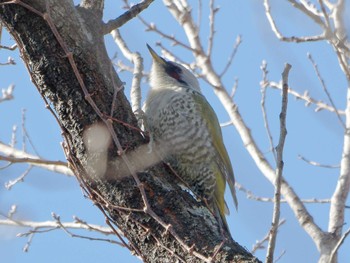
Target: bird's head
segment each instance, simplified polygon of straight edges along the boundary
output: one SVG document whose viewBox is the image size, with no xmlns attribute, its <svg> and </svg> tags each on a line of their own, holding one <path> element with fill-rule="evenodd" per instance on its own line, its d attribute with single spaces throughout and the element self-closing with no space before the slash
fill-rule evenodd
<svg viewBox="0 0 350 263">
<path fill-rule="evenodd" d="M 197 78 L 187 69 L 181 65 L 177 63 L 171 61 L 167 61 L 161 57 L 148 45 L 147 46 L 152 56 L 153 60 L 152 68 L 150 74 L 150 84 L 152 89 L 163 88 L 179 87 L 179 86 L 191 88 L 199 92 L 200 92 L 199 84 Z"/>
</svg>

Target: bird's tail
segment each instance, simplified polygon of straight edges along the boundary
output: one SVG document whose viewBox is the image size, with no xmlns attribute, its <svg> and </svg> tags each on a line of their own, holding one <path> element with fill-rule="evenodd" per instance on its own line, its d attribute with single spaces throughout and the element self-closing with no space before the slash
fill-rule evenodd
<svg viewBox="0 0 350 263">
<path fill-rule="evenodd" d="M 213 206 L 212 210 L 214 214 L 214 215 L 217 220 L 218 221 L 221 232 L 225 232 L 230 233 L 228 225 L 226 220 L 225 211 L 226 211 L 225 208 L 220 207 L 220 205 L 216 200 L 213 202 Z"/>
</svg>

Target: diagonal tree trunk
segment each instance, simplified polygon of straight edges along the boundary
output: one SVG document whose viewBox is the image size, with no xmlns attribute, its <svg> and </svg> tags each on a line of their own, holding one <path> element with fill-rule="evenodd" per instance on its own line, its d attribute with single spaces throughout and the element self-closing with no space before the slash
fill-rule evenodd
<svg viewBox="0 0 350 263">
<path fill-rule="evenodd" d="M 211 213 L 188 193 L 180 189 L 174 181 L 174 176 L 168 168 L 161 164 L 137 174 L 140 183 L 136 183 L 134 176 L 122 176 L 121 171 L 115 164 L 115 159 L 122 154 L 116 142 L 128 153 L 147 142 L 140 132 L 132 127 L 138 127 L 130 106 L 122 90 L 116 91 L 116 87 L 122 87 L 122 82 L 112 68 L 104 45 L 102 23 L 103 1 L 86 1 L 79 7 L 74 7 L 73 2 L 68 0 L 52 1 L 37 0 L 8 2 L 0 0 L 0 20 L 7 28 L 17 43 L 33 82 L 56 118 L 62 130 L 65 141 L 65 150 L 72 169 L 89 198 L 103 211 L 110 222 L 118 227 L 129 241 L 129 249 L 146 262 L 260 262 L 234 241 L 228 233 L 220 233 L 218 225 Z M 88 152 L 85 133 L 97 125 L 103 129 L 97 132 L 108 131 L 108 123 L 113 128 L 112 137 L 104 152 Z M 115 121 L 107 120 L 112 115 Z M 145 207 L 145 196 L 149 206 Z"/>
</svg>

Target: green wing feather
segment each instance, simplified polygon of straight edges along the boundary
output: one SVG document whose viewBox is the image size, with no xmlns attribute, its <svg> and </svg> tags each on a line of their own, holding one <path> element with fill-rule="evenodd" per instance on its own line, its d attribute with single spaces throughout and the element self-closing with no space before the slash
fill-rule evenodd
<svg viewBox="0 0 350 263">
<path fill-rule="evenodd" d="M 218 171 L 219 175 L 217 175 L 217 190 L 215 194 L 216 200 L 222 215 L 227 208 L 224 199 L 225 184 L 227 180 L 235 205 L 236 209 L 238 208 L 238 204 L 236 196 L 234 175 L 231 163 L 226 149 L 223 142 L 223 139 L 220 125 L 216 115 L 213 109 L 203 95 L 196 93 L 194 95 L 194 99 L 198 107 L 201 114 L 206 121 L 206 123 L 211 135 L 213 144 L 218 156 L 217 162 L 216 162 L 219 169 L 214 169 Z"/>
</svg>

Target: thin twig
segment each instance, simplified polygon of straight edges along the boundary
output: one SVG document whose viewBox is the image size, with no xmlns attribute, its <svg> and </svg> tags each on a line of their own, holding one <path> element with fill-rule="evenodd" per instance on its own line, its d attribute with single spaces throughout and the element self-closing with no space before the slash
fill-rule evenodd
<svg viewBox="0 0 350 263">
<path fill-rule="evenodd" d="M 155 0 L 145 0 L 143 1 L 130 7 L 129 5 L 129 9 L 126 12 L 117 18 L 109 21 L 103 26 L 103 31 L 104 35 L 105 35 L 120 27 L 132 19 L 137 16 L 153 2 Z"/>
<path fill-rule="evenodd" d="M 5 161 L 7 161 L 13 163 L 21 163 L 36 164 L 51 165 L 67 167 L 68 169 L 68 164 L 67 162 L 59 161 L 54 161 L 42 159 L 26 158 L 18 158 L 10 156 L 4 156 L 0 155 L 0 160 Z"/>
<path fill-rule="evenodd" d="M 274 263 L 278 262 L 285 254 L 286 252 L 286 250 L 283 250 L 279 256 L 274 260 Z"/>
<path fill-rule="evenodd" d="M 236 38 L 231 55 L 230 55 L 226 64 L 223 70 L 219 75 L 220 78 L 224 76 L 227 71 L 230 67 L 237 52 L 239 47 L 242 42 L 242 38 L 239 34 Z"/>
<path fill-rule="evenodd" d="M 9 182 L 5 183 L 5 187 L 8 191 L 9 190 L 15 185 L 20 182 L 23 182 L 25 177 L 28 175 L 31 170 L 33 166 L 31 164 L 20 176 L 13 180 L 7 181 Z"/>
<path fill-rule="evenodd" d="M 5 155 L 0 155 L 0 160 L 7 161 L 13 163 L 28 163 L 34 166 L 36 166 L 55 172 L 70 176 L 74 176 L 73 172 L 67 167 L 67 163 L 60 161 L 52 161 L 39 158 L 38 156 L 32 155 L 7 145 L 0 142 L 0 152 L 4 154 Z"/>
<path fill-rule="evenodd" d="M 23 150 L 25 153 L 26 151 L 26 138 L 29 142 L 29 143 L 33 150 L 35 154 L 39 157 L 41 156 L 39 154 L 25 126 L 26 120 L 26 109 L 22 109 L 22 137 L 23 135 L 22 140 L 23 146 L 22 144 Z"/>
<path fill-rule="evenodd" d="M 279 142 L 276 148 L 277 158 L 276 166 L 277 165 L 276 173 L 274 203 L 274 209 L 273 213 L 272 226 L 270 232 L 269 239 L 269 243 L 267 251 L 266 262 L 269 263 L 273 263 L 274 251 L 276 242 L 278 225 L 280 216 L 280 208 L 281 190 L 282 176 L 284 164 L 283 159 L 283 151 L 285 140 L 287 134 L 286 125 L 286 119 L 288 100 L 288 78 L 291 65 L 287 63 L 282 74 L 283 89 L 282 92 L 282 107 L 280 115 L 280 133 Z"/>
<path fill-rule="evenodd" d="M 261 249 L 265 249 L 264 243 L 268 241 L 269 239 L 270 233 L 270 229 L 269 231 L 265 236 L 264 238 L 258 241 L 257 240 L 253 247 L 251 251 L 252 254 L 255 254 L 257 250 Z M 286 221 L 286 219 L 282 219 L 279 221 L 278 228 L 280 228 Z"/>
<path fill-rule="evenodd" d="M 209 16 L 209 35 L 207 52 L 207 56 L 211 58 L 213 46 L 214 41 L 215 29 L 215 15 L 219 9 L 214 6 L 215 4 L 215 0 L 210 0 L 209 3 L 209 7 L 210 11 Z"/>
<path fill-rule="evenodd" d="M 295 43 L 303 42 L 307 42 L 325 40 L 326 38 L 326 34 L 324 31 L 323 33 L 319 35 L 312 36 L 294 37 L 296 36 L 289 37 L 285 37 L 278 29 L 274 20 L 271 13 L 271 8 L 268 0 L 264 0 L 265 13 L 268 20 L 270 24 L 272 30 L 275 34 L 278 39 L 282 41 L 289 42 L 297 42 Z M 323 27 L 324 27 L 323 23 L 321 19 L 310 12 L 306 9 L 300 4 L 295 1 L 289 0 L 287 1 L 292 2 L 293 2 L 293 6 L 301 10 L 305 13 L 308 13 L 312 19 Z"/>
<path fill-rule="evenodd" d="M 350 233 L 350 227 L 342 236 L 339 240 L 334 248 L 331 253 L 330 257 L 329 262 L 333 262 L 333 260 L 335 256 L 341 245 L 342 245 L 346 238 Z"/>
<path fill-rule="evenodd" d="M 61 222 L 60 217 L 61 216 L 56 215 L 58 214 L 52 213 L 52 216 L 59 227 L 60 228 L 71 237 L 74 238 L 76 237 L 79 238 L 95 241 L 103 241 L 114 244 L 117 244 L 123 247 L 124 247 L 124 244 L 111 239 L 99 238 L 90 237 L 76 234 L 73 233 Z M 82 224 L 82 225 L 87 226 L 89 230 L 94 230 L 86 224 Z"/>
<path fill-rule="evenodd" d="M 143 75 L 143 59 L 138 52 L 132 52 L 129 48 L 124 40 L 120 34 L 119 30 L 113 30 L 111 34 L 115 42 L 118 46 L 124 55 L 128 60 L 134 64 L 133 72 L 133 76 L 130 93 L 131 103 L 132 109 L 138 119 L 140 119 L 139 115 L 141 111 L 141 90 L 140 86 Z"/>
<path fill-rule="evenodd" d="M 308 52 L 307 56 L 310 61 L 311 62 L 314 69 L 319 80 L 324 91 L 325 92 L 328 99 L 334 109 L 336 109 L 335 103 L 334 102 L 331 96 L 319 71 L 318 66 L 315 62 L 311 54 L 309 53 Z M 345 130 L 346 128 L 344 121 L 338 113 L 337 111 L 335 112 L 340 123 Z"/>
<path fill-rule="evenodd" d="M 325 168 L 340 168 L 340 164 L 334 165 L 327 165 L 323 164 L 313 161 L 309 160 L 306 158 L 300 155 L 298 155 L 298 159 L 302 160 L 311 165 L 320 167 Z"/>
<path fill-rule="evenodd" d="M 0 49 L 4 49 L 13 51 L 14 50 L 17 48 L 17 44 L 16 43 L 11 46 L 8 46 L 0 45 Z"/>
<path fill-rule="evenodd" d="M 321 101 L 319 101 L 315 99 L 310 96 L 308 91 L 306 89 L 303 94 L 299 93 L 291 88 L 289 88 L 288 92 L 297 99 L 299 99 L 305 101 L 305 106 L 307 107 L 311 105 L 312 104 L 316 106 L 315 112 L 318 112 L 322 110 L 327 110 L 331 112 L 333 112 L 340 115 L 345 115 L 345 111 L 337 109 Z M 281 85 L 278 83 L 271 81 L 270 81 L 268 85 L 270 88 L 281 90 Z"/>
<path fill-rule="evenodd" d="M 274 199 L 269 197 L 263 197 L 255 195 L 252 191 L 247 189 L 239 183 L 237 182 L 236 181 L 235 186 L 236 188 L 246 194 L 246 196 L 248 199 L 257 201 L 262 202 L 268 202 L 273 203 L 274 201 Z M 301 199 L 299 200 L 303 203 L 312 204 L 329 204 L 331 201 L 331 199 L 325 199 L 311 198 L 309 199 Z M 281 199 L 280 202 L 283 203 L 287 203 L 287 200 L 285 199 Z"/>
<path fill-rule="evenodd" d="M 197 22 L 197 26 L 199 30 L 201 28 L 202 14 L 202 0 L 198 0 L 198 7 Z"/>
<path fill-rule="evenodd" d="M 263 73 L 263 79 L 260 84 L 261 88 L 261 95 L 262 93 L 261 100 L 261 106 L 264 123 L 265 129 L 266 130 L 270 146 L 270 149 L 268 149 L 272 152 L 275 162 L 277 162 L 276 151 L 274 146 L 273 139 L 269 125 L 268 119 L 267 116 L 265 104 L 266 92 L 267 86 L 269 82 L 268 83 L 267 76 L 268 74 L 267 65 L 266 61 L 263 61 L 261 67 L 260 67 Z"/>
</svg>

